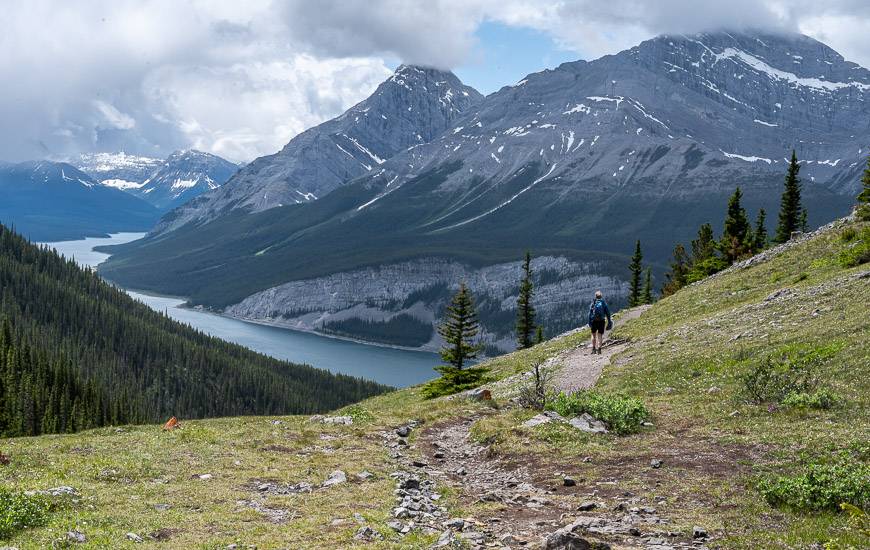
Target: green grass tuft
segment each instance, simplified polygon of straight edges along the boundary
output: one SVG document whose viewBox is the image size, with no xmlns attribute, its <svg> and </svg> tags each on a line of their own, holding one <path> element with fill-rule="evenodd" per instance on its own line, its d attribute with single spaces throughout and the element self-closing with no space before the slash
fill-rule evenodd
<svg viewBox="0 0 870 550">
<path fill-rule="evenodd" d="M 39 495 L 26 495 L 22 493 L 10 491 L 4 488 L 0 488 L 0 540 L 8 539 L 17 532 L 32 527 L 40 526 L 45 523 L 51 510 L 51 502 L 47 497 Z"/>
<path fill-rule="evenodd" d="M 836 511 L 842 509 L 841 504 L 846 503 L 865 510 L 870 508 L 870 464 L 846 458 L 832 464 L 811 464 L 798 474 L 765 479 L 759 483 L 758 489 L 770 505 L 783 507 L 798 511 L 817 511 L 821 510 Z"/>
<path fill-rule="evenodd" d="M 641 429 L 643 423 L 650 418 L 650 414 L 643 402 L 639 399 L 618 394 L 611 394 L 603 393 L 593 390 L 585 390 L 570 394 L 560 393 L 549 400 L 548 408 L 566 417 L 573 417 L 586 413 L 604 422 L 610 431 L 620 435 L 624 435 L 637 432 Z"/>
</svg>

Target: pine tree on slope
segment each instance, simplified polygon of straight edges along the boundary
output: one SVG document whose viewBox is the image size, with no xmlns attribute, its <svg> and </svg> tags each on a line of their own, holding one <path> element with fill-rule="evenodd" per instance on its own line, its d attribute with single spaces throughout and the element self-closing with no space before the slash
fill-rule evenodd
<svg viewBox="0 0 870 550">
<path fill-rule="evenodd" d="M 530 348 L 534 345 L 533 336 L 535 329 L 535 310 L 532 304 L 533 292 L 534 288 L 532 278 L 531 257 L 529 252 L 527 252 L 522 267 L 523 272 L 517 304 L 517 321 L 516 325 L 517 337 L 517 348 L 520 349 Z"/>
<path fill-rule="evenodd" d="M 859 219 L 870 220 L 870 155 L 868 155 L 867 164 L 862 179 L 863 186 L 862 191 L 858 196 L 859 207 L 858 212 Z"/>
<path fill-rule="evenodd" d="M 802 208 L 801 201 L 801 184 L 798 176 L 800 168 L 794 149 L 789 164 L 788 172 L 785 181 L 784 191 L 782 195 L 779 216 L 779 220 L 775 237 L 775 242 L 780 243 L 787 242 L 791 237 L 792 233 L 800 229 Z"/>
<path fill-rule="evenodd" d="M 647 268 L 645 275 L 645 283 L 644 285 L 641 299 L 643 304 L 652 304 L 654 300 L 653 297 L 651 268 Z"/>
<path fill-rule="evenodd" d="M 670 265 L 670 272 L 666 273 L 666 281 L 661 290 L 662 296 L 668 296 L 674 293 L 686 285 L 686 278 L 690 268 L 690 260 L 684 246 L 679 243 L 674 247 L 673 260 Z"/>
<path fill-rule="evenodd" d="M 459 291 L 453 296 L 451 303 L 447 308 L 444 321 L 438 328 L 439 333 L 445 342 L 440 351 L 440 358 L 454 368 L 460 370 L 464 368 L 470 360 L 476 359 L 478 353 L 483 349 L 483 345 L 473 342 L 479 332 L 479 326 L 477 314 L 471 293 L 465 283 L 461 283 Z"/>
<path fill-rule="evenodd" d="M 637 240 L 635 252 L 631 260 L 629 267 L 631 275 L 629 294 L 629 306 L 633 307 L 641 304 L 642 297 L 641 278 L 641 274 L 643 269 L 642 262 L 643 257 L 641 249 L 641 245 L 639 240 Z"/>
<path fill-rule="evenodd" d="M 766 226 L 766 212 L 762 207 L 758 213 L 755 224 L 755 228 L 753 236 L 753 252 L 759 252 L 765 249 L 768 244 L 768 236 Z"/>
<path fill-rule="evenodd" d="M 751 227 L 744 209 L 741 204 L 742 192 L 738 186 L 729 200 L 726 217 L 724 223 L 723 233 L 720 243 L 720 248 L 729 264 L 748 252 L 751 247 Z"/>
</svg>

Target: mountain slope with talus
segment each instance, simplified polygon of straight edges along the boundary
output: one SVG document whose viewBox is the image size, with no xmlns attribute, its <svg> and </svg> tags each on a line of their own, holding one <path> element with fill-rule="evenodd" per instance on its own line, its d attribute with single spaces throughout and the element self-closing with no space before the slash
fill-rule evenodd
<svg viewBox="0 0 870 550">
<path fill-rule="evenodd" d="M 208 194 L 165 217 L 153 232 L 162 233 L 191 222 L 204 223 L 229 212 L 239 209 L 248 212 L 257 212 L 280 206 L 309 202 L 326 195 L 344 183 L 376 169 L 396 153 L 431 140 L 467 109 L 483 99 L 475 89 L 464 85 L 453 73 L 403 64 L 367 98 L 338 117 L 307 130 L 295 137 L 278 153 L 256 159 L 242 169 L 221 189 Z"/>
<path fill-rule="evenodd" d="M 120 546 L 138 538 L 174 547 L 247 545 L 256 547 L 418 549 L 437 547 L 514 548 L 559 547 L 641 549 L 867 548 L 870 543 L 866 522 L 870 499 L 865 480 L 870 464 L 870 380 L 866 375 L 870 348 L 870 225 L 839 219 L 816 232 L 779 246 L 683 289 L 646 309 L 627 311 L 599 355 L 589 355 L 587 330 L 578 329 L 527 349 L 484 362 L 493 401 L 478 401 L 462 395 L 424 400 L 419 386 L 381 395 L 322 416 L 246 417 L 181 421 L 181 428 L 162 433 L 159 425 L 115 427 L 59 436 L 9 439 L 3 448 L 10 462 L 0 469 L 0 480 L 10 492 L 43 491 L 57 504 L 39 523 L 13 534 L 6 543 L 22 549 L 49 547 L 72 528 L 85 539 L 82 548 Z M 584 432 L 560 417 L 522 406 L 521 391 L 529 386 L 537 366 L 555 387 L 566 387 L 561 380 L 596 371 L 579 386 L 591 385 L 599 399 L 629 398 L 642 404 L 650 416 L 629 435 Z M 808 376 L 795 382 L 797 394 L 833 394 L 833 406 L 813 407 L 775 392 L 787 373 Z M 759 383 L 773 365 L 773 397 L 757 398 Z M 172 515 L 183 510 L 184 522 Z"/>
<path fill-rule="evenodd" d="M 245 215 L 230 213 L 202 225 L 190 224 L 121 248 L 103 269 L 106 276 L 133 286 L 188 296 L 191 300 L 244 318 L 279 324 L 307 323 L 305 319 L 361 314 L 380 320 L 410 309 L 416 293 L 454 286 L 452 262 L 462 264 L 465 278 L 490 281 L 481 270 L 495 268 L 511 272 L 527 249 L 540 257 L 548 278 L 547 323 L 562 328 L 583 307 L 587 291 L 601 284 L 619 300 L 624 296 L 627 258 L 638 238 L 659 279 L 675 243 L 689 241 L 702 223 L 712 222 L 718 231 L 729 195 L 740 185 L 750 217 L 763 207 L 774 220 L 791 149 L 797 149 L 810 225 L 817 226 L 849 211 L 868 149 L 860 140 L 870 125 L 870 73 L 815 40 L 798 35 L 712 33 L 692 36 L 662 36 L 625 51 L 590 62 L 580 61 L 537 73 L 469 108 L 431 142 L 409 148 L 315 202 Z M 512 325 L 515 291 L 487 282 L 474 290 L 488 306 L 483 322 L 503 339 Z M 445 289 L 419 317 L 424 320 L 444 302 Z M 379 275 L 390 281 L 385 290 L 375 282 Z"/>
</svg>

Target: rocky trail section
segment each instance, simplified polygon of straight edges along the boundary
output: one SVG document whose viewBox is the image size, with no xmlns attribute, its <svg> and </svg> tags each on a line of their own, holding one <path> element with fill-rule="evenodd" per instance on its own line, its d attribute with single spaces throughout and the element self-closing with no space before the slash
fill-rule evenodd
<svg viewBox="0 0 870 550">
<path fill-rule="evenodd" d="M 410 443 L 402 435 L 408 435 L 409 428 L 400 428 L 395 435 L 387 435 L 388 446 L 394 450 L 394 456 L 414 474 L 403 472 L 399 480 L 410 474 L 430 491 L 442 483 L 459 490 L 460 500 L 465 505 L 483 504 L 483 511 L 473 518 L 444 518 L 440 524 L 445 528 L 436 546 L 448 546 L 460 539 L 473 548 L 501 547 L 505 548 L 540 547 L 547 549 L 643 548 L 652 549 L 703 548 L 708 535 L 702 528 L 696 528 L 692 539 L 669 529 L 669 520 L 657 511 L 655 497 L 618 490 L 615 482 L 590 482 L 565 472 L 578 470 L 577 465 L 558 464 L 536 455 L 493 455 L 488 447 L 473 439 L 472 428 L 476 422 L 490 413 L 469 410 L 469 414 L 461 418 L 423 428 L 417 439 Z M 559 369 L 557 387 L 569 391 L 592 386 L 611 357 L 628 346 L 625 342 L 607 345 L 602 355 L 591 356 L 584 347 L 575 348 L 551 359 L 544 368 Z M 619 323 L 638 317 L 646 308 L 637 308 L 622 315 Z M 402 480 L 396 494 L 401 498 L 414 500 L 415 495 L 402 492 L 407 481 Z"/>
</svg>

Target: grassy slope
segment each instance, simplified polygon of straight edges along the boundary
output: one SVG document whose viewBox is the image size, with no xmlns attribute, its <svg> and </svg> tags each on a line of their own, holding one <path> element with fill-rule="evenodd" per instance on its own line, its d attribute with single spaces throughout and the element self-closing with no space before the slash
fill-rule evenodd
<svg viewBox="0 0 870 550">
<path fill-rule="evenodd" d="M 845 533 L 845 517 L 829 514 L 797 514 L 768 507 L 753 488 L 756 477 L 772 472 L 785 472 L 844 448 L 866 459 L 870 432 L 870 382 L 865 374 L 870 358 L 870 281 L 853 277 L 869 267 L 841 269 L 833 259 L 842 244 L 837 229 L 750 269 L 727 273 L 684 290 L 620 329 L 620 336 L 631 338 L 632 346 L 606 371 L 598 386 L 640 396 L 653 412 L 655 428 L 630 437 L 590 436 L 565 428 L 546 426 L 530 430 L 519 426 L 532 412 L 504 409 L 478 422 L 473 433 L 492 447 L 492 452 L 513 455 L 533 453 L 592 483 L 607 477 L 618 479 L 617 490 L 667 497 L 657 508 L 673 521 L 669 529 L 686 531 L 696 524 L 719 533 L 718 545 L 731 548 L 802 547 L 840 535 L 859 547 L 868 542 Z M 18 534 L 10 543 L 21 548 L 43 548 L 76 526 L 88 535 L 90 547 L 132 545 L 123 538 L 129 530 L 144 536 L 161 528 L 174 528 L 169 545 L 174 547 L 214 548 L 233 542 L 256 544 L 258 548 L 353 546 L 353 512 L 359 512 L 388 537 L 375 547 L 424 547 L 431 537 L 400 539 L 385 526 L 392 504 L 394 463 L 380 444 L 379 431 L 416 417 L 431 424 L 468 413 L 481 406 L 460 401 L 422 402 L 413 388 L 367 400 L 355 408 L 372 416 L 349 427 L 324 427 L 301 418 L 243 418 L 188 422 L 182 431 L 161 434 L 156 426 L 102 429 L 81 434 L 10 440 L 0 445 L 13 462 L 0 470 L 0 482 L 21 490 L 70 484 L 83 494 L 79 503 L 69 503 L 53 514 L 48 525 Z M 751 406 L 743 401 L 734 361 L 789 343 L 818 344 L 831 340 L 845 346 L 826 366 L 826 382 L 847 400 L 845 406 L 829 411 L 798 413 Z M 254 479 L 318 483 L 337 467 L 347 471 L 349 478 L 364 468 L 376 474 L 374 482 L 353 482 L 309 495 L 270 498 L 269 504 L 290 510 L 299 517 L 279 526 L 236 502 L 253 496 L 248 484 Z M 585 341 L 585 334 L 577 334 L 488 362 L 497 377 L 518 373 L 558 352 Z M 444 500 L 463 516 L 482 512 L 475 504 L 464 504 L 449 490 Z M 785 287 L 795 290 L 793 297 L 764 302 L 773 291 Z M 651 457 L 665 460 L 658 471 L 647 467 Z M 208 481 L 190 478 L 201 472 L 215 475 Z M 173 506 L 168 512 L 154 509 L 160 502 Z"/>
</svg>

